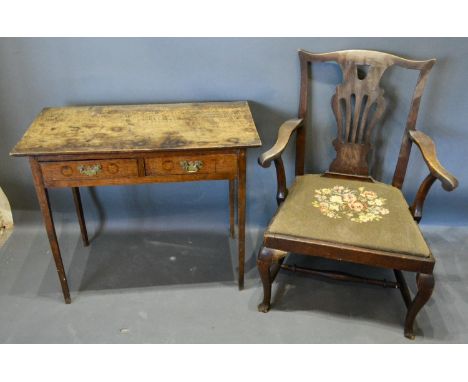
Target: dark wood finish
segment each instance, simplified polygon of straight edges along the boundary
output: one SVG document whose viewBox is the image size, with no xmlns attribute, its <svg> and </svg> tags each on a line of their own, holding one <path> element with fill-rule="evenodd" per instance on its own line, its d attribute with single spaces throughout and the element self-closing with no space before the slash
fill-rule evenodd
<svg viewBox="0 0 468 382">
<path fill-rule="evenodd" d="M 156 157 L 154 153 L 140 154 L 125 154 L 125 159 L 116 154 L 107 155 L 107 160 L 103 159 L 102 155 L 93 154 L 69 155 L 38 157 L 44 173 L 44 181 L 47 187 L 68 187 L 150 183 L 232 179 L 237 177 L 237 151 L 220 149 L 218 150 L 189 150 L 186 155 L 170 152 L 158 152 Z M 205 165 L 195 173 L 182 169 L 180 162 L 185 161 L 195 161 L 201 159 Z M 94 174 L 84 174 L 79 171 L 80 166 L 84 166 L 85 170 L 101 166 L 100 171 Z M 164 167 L 167 163 L 171 163 L 171 168 Z"/>
<path fill-rule="evenodd" d="M 146 175 L 191 175 L 194 173 L 199 174 L 222 173 L 232 173 L 236 171 L 237 165 L 237 156 L 234 154 L 223 154 L 225 155 L 220 154 L 209 154 L 164 156 L 145 159 L 145 167 Z M 192 169 L 196 172 L 191 172 L 184 167 L 182 163 L 191 163 L 200 162 L 202 166 L 198 169 Z"/>
<path fill-rule="evenodd" d="M 394 272 L 397 282 L 398 282 L 400 291 L 401 291 L 402 297 L 404 301 L 407 308 L 411 305 L 411 295 L 408 288 L 406 280 L 402 272 L 402 271 L 395 269 Z"/>
<path fill-rule="evenodd" d="M 437 157 L 435 145 L 431 138 L 419 131 L 415 130 L 408 131 L 411 141 L 417 145 L 430 172 L 426 178 L 422 182 L 418 190 L 411 208 L 411 211 L 415 220 L 419 222 L 422 217 L 422 213 L 425 200 L 432 186 L 438 178 L 441 182 L 443 188 L 448 191 L 454 190 L 458 185 L 458 180 L 447 170 L 442 166 Z"/>
<path fill-rule="evenodd" d="M 413 329 L 414 321 L 416 316 L 431 296 L 433 292 L 435 282 L 432 274 L 424 274 L 418 273 L 416 277 L 418 291 L 414 299 L 408 309 L 405 321 L 405 328 L 404 333 L 406 337 L 410 339 L 414 339 L 415 337 Z"/>
<path fill-rule="evenodd" d="M 273 250 L 269 248 L 265 247 L 261 247 L 258 255 L 257 262 L 257 267 L 259 272 L 263 287 L 263 301 L 258 306 L 258 311 L 265 313 L 269 311 L 271 302 L 271 287 L 273 279 L 271 272 L 271 267 L 273 263 Z"/>
<path fill-rule="evenodd" d="M 368 73 L 360 75 L 359 63 L 345 59 L 339 61 L 343 71 L 344 79 L 343 83 L 337 87 L 336 92 L 332 99 L 332 106 L 338 129 L 338 135 L 333 144 L 337 153 L 337 158 L 330 164 L 330 171 L 334 172 L 357 175 L 368 175 L 369 171 L 367 161 L 367 157 L 371 147 L 371 133 L 385 111 L 387 102 L 383 95 L 383 89 L 379 87 L 380 80 L 388 64 L 376 65 L 369 66 Z"/>
<path fill-rule="evenodd" d="M 238 251 L 238 265 L 239 269 L 238 274 L 238 286 L 241 291 L 244 287 L 244 278 L 245 256 L 245 233 L 246 211 L 246 150 L 244 149 L 239 150 L 238 165 L 238 174 L 237 179 L 238 185 L 238 189 L 237 193 L 238 197 L 238 243 L 239 247 Z"/>
<path fill-rule="evenodd" d="M 281 125 L 278 131 L 278 137 L 276 142 L 273 147 L 261 155 L 258 160 L 259 164 L 263 167 L 266 168 L 270 166 L 272 161 L 280 157 L 282 153 L 285 149 L 290 140 L 292 135 L 302 124 L 303 120 L 301 119 L 292 119 L 287 121 Z"/>
<path fill-rule="evenodd" d="M 237 182 L 239 289 L 244 287 L 246 182 L 246 148 L 261 145 L 247 102 L 222 102 L 216 103 L 82 107 L 44 109 L 11 153 L 16 156 L 29 156 L 36 190 L 66 303 L 70 303 L 70 294 L 54 226 L 47 192 L 48 188 L 71 187 L 84 245 L 88 245 L 88 238 L 80 195 L 78 187 L 211 180 L 228 180 L 229 184 L 230 236 L 234 236 L 234 213 L 236 194 L 235 186 Z"/>
<path fill-rule="evenodd" d="M 78 219 L 81 233 L 82 239 L 84 246 L 88 246 L 89 244 L 88 236 L 85 221 L 82 205 L 81 199 L 80 192 L 78 187 L 72 187 L 72 192 L 75 206 Z"/>
<path fill-rule="evenodd" d="M 183 153 L 172 150 L 162 150 L 151 152 L 138 152 L 130 153 L 126 152 L 104 153 L 75 153 L 63 155 L 61 154 L 52 155 L 54 154 L 41 155 L 35 157 L 41 162 L 52 162 L 74 160 L 72 161 L 83 160 L 95 160 L 112 158 L 113 159 L 127 159 L 132 158 L 145 161 L 145 159 L 157 156 L 172 157 L 178 155 L 191 156 L 205 154 L 233 154 L 237 156 L 238 149 L 234 146 L 230 148 L 206 149 L 201 150 L 191 149 L 184 150 Z M 145 172 L 142 171 L 141 176 L 145 176 Z M 144 162 L 143 164 L 143 170 L 144 170 Z M 10 154 L 10 155 L 14 156 L 16 155 Z"/>
<path fill-rule="evenodd" d="M 276 194 L 277 204 L 279 205 L 286 199 L 288 192 L 288 190 L 286 184 L 286 178 L 284 166 L 283 161 L 281 157 L 275 159 L 275 165 L 277 181 L 277 196 Z"/>
<path fill-rule="evenodd" d="M 145 160 L 145 169 L 147 175 L 191 175 L 190 169 L 188 163 L 203 164 L 198 168 L 196 165 L 192 166 L 194 173 L 201 174 L 216 173 L 216 158 L 204 156 L 198 155 L 200 156 L 184 158 L 182 157 L 176 158 L 151 158 Z"/>
<path fill-rule="evenodd" d="M 415 131 L 409 131 L 410 138 L 419 148 L 432 176 L 440 180 L 444 189 L 448 191 L 454 190 L 458 185 L 458 180 L 447 170 L 442 166 L 437 157 L 435 145 L 431 138 L 425 134 L 419 131 L 413 130 Z"/>
<path fill-rule="evenodd" d="M 309 67 L 311 62 L 336 62 L 340 67 L 343 73 L 343 83 L 338 86 L 332 100 L 332 106 L 337 123 L 338 135 L 334 143 L 338 156 L 331 166 L 330 171 L 360 175 L 365 175 L 368 171 L 366 157 L 371 147 L 371 133 L 385 110 L 386 104 L 383 91 L 380 87 L 380 79 L 388 68 L 395 65 L 408 69 L 420 70 L 420 75 L 415 90 L 408 118 L 407 131 L 415 128 L 420 101 L 430 71 L 436 60 L 419 61 L 409 60 L 393 55 L 381 52 L 358 50 L 341 51 L 321 54 L 314 54 L 300 49 L 299 54 L 301 65 L 301 86 L 299 118 L 306 118 L 309 98 L 308 90 L 309 76 Z M 397 166 L 397 181 L 405 171 L 409 157 L 409 151 L 405 149 L 401 152 Z M 408 139 L 405 133 L 404 142 Z M 339 103 L 344 103 L 344 109 Z M 305 148 L 305 142 L 300 145 Z"/>
<path fill-rule="evenodd" d="M 263 286 L 264 296 L 262 303 L 258 305 L 258 311 L 265 313 L 269 311 L 271 304 L 271 290 L 272 284 L 281 267 L 284 260 L 288 253 L 277 249 L 268 248 L 264 246 L 261 246 L 257 259 L 257 266 Z"/>
<path fill-rule="evenodd" d="M 235 181 L 236 180 L 233 179 L 229 180 L 229 213 L 230 221 L 229 219 L 230 225 L 230 234 L 231 238 L 234 238 L 235 232 L 234 233 L 235 227 Z"/>
<path fill-rule="evenodd" d="M 411 213 L 413 214 L 413 218 L 418 222 L 421 220 L 422 216 L 423 208 L 426 197 L 431 187 L 437 178 L 430 174 L 423 180 L 418 190 L 413 203 L 410 209 Z"/>
<path fill-rule="evenodd" d="M 258 162 L 262 167 L 266 168 L 270 167 L 272 161 L 274 161 L 277 175 L 277 201 L 278 205 L 284 201 L 288 192 L 286 184 L 286 177 L 283 162 L 281 156 L 295 131 L 302 128 L 303 119 L 292 119 L 282 124 L 279 129 L 277 141 L 271 149 L 264 153 L 258 158 Z"/>
<path fill-rule="evenodd" d="M 184 182 L 195 181 L 222 180 L 230 179 L 236 176 L 236 172 L 232 173 L 233 172 L 226 173 L 217 172 L 213 173 L 193 173 L 169 175 L 141 176 L 136 177 L 120 178 L 96 179 L 91 178 L 80 180 L 48 180 L 45 187 L 52 188 L 75 187 L 96 186 L 121 185 L 128 185 L 154 183 Z"/>
<path fill-rule="evenodd" d="M 99 160 L 77 161 L 49 162 L 44 162 L 40 163 L 45 183 L 50 184 L 48 182 L 74 180 L 74 181 L 89 180 L 103 180 L 119 178 L 125 178 L 138 177 L 138 164 L 136 159 L 114 159 L 110 160 Z"/>
<path fill-rule="evenodd" d="M 343 79 L 332 98 L 332 109 L 337 123 L 337 136 L 333 143 L 337 156 L 332 162 L 329 169 L 323 176 L 375 182 L 370 176 L 368 157 L 373 148 L 373 135 L 386 109 L 387 102 L 380 81 L 386 70 L 393 66 L 420 71 L 414 91 L 393 179 L 392 185 L 401 189 L 403 184 L 413 141 L 418 146 L 431 173 L 422 183 L 410 211 L 417 222 L 421 219 L 424 201 L 430 188 L 437 178 L 441 181 L 444 189 L 451 191 L 458 186 L 457 179 L 441 166 L 436 156 L 435 148 L 431 139 L 415 129 L 422 95 L 435 59 L 423 61 L 408 60 L 391 54 L 373 51 L 353 50 L 316 54 L 300 50 L 301 83 L 298 119 L 290 120 L 281 126 L 276 144 L 259 157 L 259 165 L 268 167 L 275 161 L 277 180 L 277 201 L 280 205 L 287 196 L 284 165 L 281 156 L 295 131 L 296 135 L 296 176 L 304 174 L 306 139 L 306 128 L 309 116 L 311 63 L 334 62 L 342 69 Z M 426 257 L 376 250 L 341 244 L 338 236 L 335 243 L 277 234 L 264 234 L 263 244 L 258 255 L 257 264 L 264 290 L 264 298 L 259 307 L 259 311 L 266 312 L 270 309 L 271 285 L 279 268 L 291 270 L 291 265 L 281 265 L 288 253 L 293 253 L 386 268 L 394 270 L 396 282 L 390 282 L 391 286 L 399 288 L 408 310 L 405 326 L 405 336 L 413 338 L 413 325 L 416 315 L 429 298 L 433 288 L 433 272 L 435 260 L 432 254 Z M 362 281 L 359 277 L 330 271 L 304 269 L 294 268 L 312 274 L 343 280 Z M 417 272 L 418 293 L 413 301 L 402 271 Z M 389 283 L 375 280 L 370 283 L 385 285 Z"/>
<path fill-rule="evenodd" d="M 300 87 L 300 98 L 298 116 L 302 121 L 307 121 L 308 111 L 308 102 L 310 97 L 309 92 L 309 79 L 310 65 L 306 60 L 300 59 L 301 78 Z M 306 129 L 303 122 L 297 130 L 296 137 L 296 150 L 295 171 L 295 175 L 299 176 L 304 174 L 305 166 L 305 156 L 306 134 Z"/>
<path fill-rule="evenodd" d="M 407 68 L 420 70 L 419 75 L 414 92 L 409 114 L 408 114 L 405 132 L 415 131 L 417 118 L 422 97 L 429 75 L 430 71 L 435 63 L 435 58 L 434 60 L 423 61 L 419 64 L 415 63 L 413 67 L 407 65 Z M 401 189 L 404 181 L 411 151 L 411 142 L 409 134 L 404 134 L 402 140 L 399 156 L 392 182 L 392 185 Z"/>
<path fill-rule="evenodd" d="M 372 183 L 376 181 L 370 176 L 352 175 L 339 173 L 329 172 L 331 171 L 327 171 L 322 174 L 323 177 L 328 177 L 342 179 L 348 179 L 357 180 L 363 182 L 368 182 Z"/>
<path fill-rule="evenodd" d="M 35 158 L 30 158 L 30 163 L 35 187 L 46 230 L 50 244 L 52 253 L 55 263 L 64 298 L 66 304 L 71 304 L 71 299 L 66 274 L 63 263 L 56 233 L 52 213 L 47 189 L 45 188 L 42 176 L 40 165 Z"/>
<path fill-rule="evenodd" d="M 429 273 L 433 270 L 435 262 L 434 258 L 432 254 L 428 257 L 422 257 L 412 256 L 391 252 L 382 251 L 364 248 L 339 243 L 337 237 L 337 243 L 332 243 L 315 240 L 276 235 L 274 237 L 270 236 L 264 237 L 264 246 L 280 250 L 286 252 L 292 252 L 312 256 L 322 257 L 333 260 L 342 261 L 374 266 L 391 269 L 398 269 L 408 271 Z"/>
<path fill-rule="evenodd" d="M 144 158 L 136 158 L 138 167 L 138 176 L 141 177 L 145 176 L 145 162 Z"/>
<path fill-rule="evenodd" d="M 398 282 L 391 281 L 384 279 L 383 280 L 353 275 L 346 272 L 342 272 L 327 270 L 308 268 L 294 265 L 284 264 L 279 268 L 294 272 L 301 272 L 317 276 L 328 278 L 339 281 L 348 281 L 367 284 L 372 285 L 381 286 L 385 288 L 394 288 L 396 289 L 400 287 Z"/>
</svg>

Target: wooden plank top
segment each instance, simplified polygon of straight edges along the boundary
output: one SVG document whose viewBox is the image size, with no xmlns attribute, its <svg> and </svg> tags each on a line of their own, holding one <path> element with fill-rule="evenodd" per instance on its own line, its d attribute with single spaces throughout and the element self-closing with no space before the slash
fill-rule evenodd
<svg viewBox="0 0 468 382">
<path fill-rule="evenodd" d="M 217 102 L 166 104 L 89 106 L 46 108 L 41 111 L 17 145 L 13 149 L 10 155 L 20 156 L 69 154 L 112 153 L 139 152 L 196 149 L 255 147 L 262 145 L 259 137 L 247 102 Z"/>
</svg>

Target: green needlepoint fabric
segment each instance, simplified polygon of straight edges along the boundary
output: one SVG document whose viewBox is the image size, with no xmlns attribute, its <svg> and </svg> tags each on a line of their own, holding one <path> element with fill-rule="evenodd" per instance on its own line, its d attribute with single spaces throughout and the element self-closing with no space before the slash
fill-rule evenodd
<svg viewBox="0 0 468 382">
<path fill-rule="evenodd" d="M 350 245 L 402 254 L 424 257 L 430 256 L 430 251 L 417 224 L 413 219 L 409 211 L 409 207 L 400 190 L 390 185 L 378 182 L 373 183 L 354 180 L 340 179 L 322 176 L 317 173 L 297 177 L 285 201 L 281 206 L 267 229 L 266 234 L 271 236 L 278 234 L 285 236 L 293 236 L 322 241 Z"/>
</svg>

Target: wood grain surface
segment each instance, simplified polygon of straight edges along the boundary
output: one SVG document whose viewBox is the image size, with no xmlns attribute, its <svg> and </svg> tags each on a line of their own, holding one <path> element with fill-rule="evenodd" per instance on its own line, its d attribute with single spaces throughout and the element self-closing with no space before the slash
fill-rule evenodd
<svg viewBox="0 0 468 382">
<path fill-rule="evenodd" d="M 241 102 L 216 102 L 196 103 L 128 105 L 91 106 L 48 108 L 42 110 L 23 137 L 10 154 L 16 156 L 24 156 L 53 154 L 110 153 L 157 151 L 197 149 L 255 147 L 261 144 L 247 101 Z"/>
</svg>

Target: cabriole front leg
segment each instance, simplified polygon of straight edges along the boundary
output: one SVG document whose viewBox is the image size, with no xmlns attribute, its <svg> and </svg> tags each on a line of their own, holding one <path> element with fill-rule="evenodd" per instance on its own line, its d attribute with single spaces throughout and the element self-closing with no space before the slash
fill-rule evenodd
<svg viewBox="0 0 468 382">
<path fill-rule="evenodd" d="M 404 332 L 405 336 L 410 339 L 414 339 L 415 337 L 413 328 L 415 319 L 420 310 L 424 306 L 431 296 L 433 292 L 435 282 L 432 274 L 426 274 L 418 273 L 416 277 L 418 291 L 414 299 L 408 309 L 405 322 L 405 328 Z"/>
<path fill-rule="evenodd" d="M 272 260 L 273 260 L 271 251 L 265 247 L 261 247 L 258 256 L 257 263 L 257 267 L 260 274 L 261 279 L 263 286 L 264 297 L 262 303 L 258 305 L 258 311 L 265 313 L 269 311 L 270 307 L 272 282 L 271 271 Z"/>
</svg>

